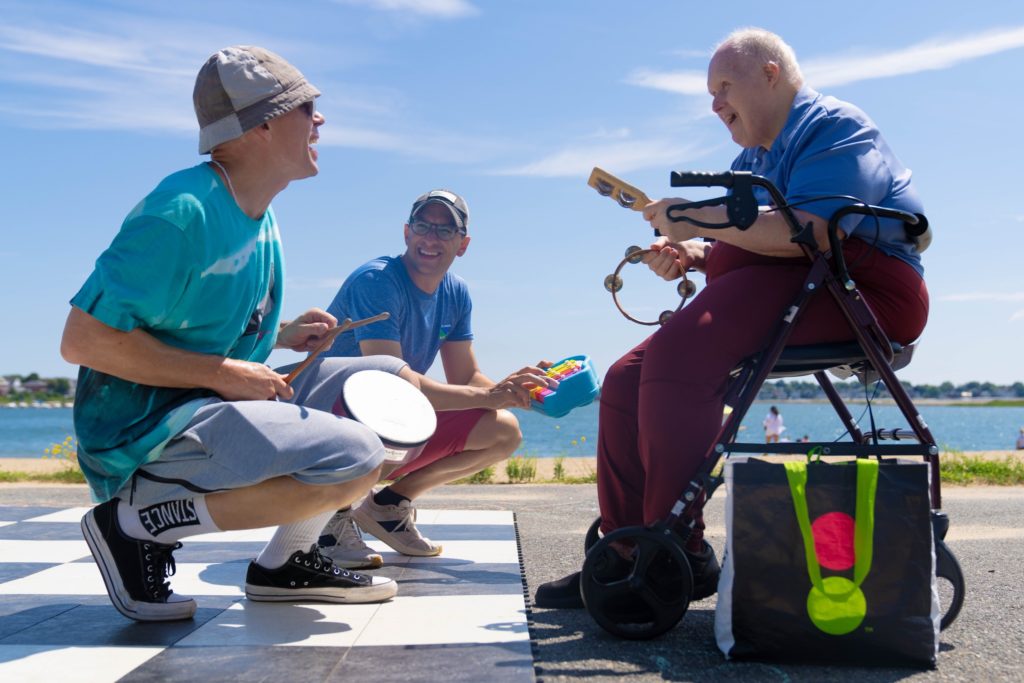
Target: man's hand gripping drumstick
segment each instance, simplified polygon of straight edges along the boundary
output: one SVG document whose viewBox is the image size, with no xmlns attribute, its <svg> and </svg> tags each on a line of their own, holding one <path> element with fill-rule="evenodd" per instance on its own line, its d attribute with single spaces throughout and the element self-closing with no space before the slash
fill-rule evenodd
<svg viewBox="0 0 1024 683">
<path fill-rule="evenodd" d="M 284 379 L 285 383 L 289 385 L 301 372 L 307 368 L 318 355 L 330 347 L 337 336 L 342 332 L 387 319 L 391 315 L 387 312 L 383 312 L 374 316 L 356 321 L 347 318 L 335 327 L 327 330 L 317 345 L 310 353 L 307 358 L 294 368 Z"/>
</svg>

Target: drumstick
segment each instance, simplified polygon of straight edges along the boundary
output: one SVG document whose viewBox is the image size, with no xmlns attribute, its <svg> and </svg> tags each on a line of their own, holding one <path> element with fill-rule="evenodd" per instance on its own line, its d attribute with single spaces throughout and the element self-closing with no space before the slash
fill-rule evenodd
<svg viewBox="0 0 1024 683">
<path fill-rule="evenodd" d="M 651 201 L 644 192 L 633 186 L 626 183 L 598 167 L 594 167 L 587 184 L 604 196 L 609 196 L 622 206 L 640 212 Z"/>
<path fill-rule="evenodd" d="M 318 355 L 330 347 L 336 337 L 342 332 L 376 322 L 388 319 L 390 315 L 389 312 L 383 312 L 374 316 L 356 321 L 347 318 L 339 325 L 330 329 L 325 333 L 324 338 L 318 347 L 311 352 L 308 357 L 293 369 L 285 378 L 285 383 L 290 385 L 293 380 L 304 370 L 305 370 Z"/>
</svg>

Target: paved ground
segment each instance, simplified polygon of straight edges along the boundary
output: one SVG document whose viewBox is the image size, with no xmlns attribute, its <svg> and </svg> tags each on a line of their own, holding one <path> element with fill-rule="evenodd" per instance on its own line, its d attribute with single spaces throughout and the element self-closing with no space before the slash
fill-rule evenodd
<svg viewBox="0 0 1024 683">
<path fill-rule="evenodd" d="M 713 639 L 714 600 L 693 604 L 681 624 L 661 638 L 646 642 L 627 642 L 605 635 L 583 611 L 532 610 L 536 675 L 545 682 L 580 679 L 636 682 L 661 680 L 714 681 L 893 681 L 907 679 L 922 681 L 1024 681 L 1024 568 L 1024 488 L 945 488 L 943 504 L 953 523 L 947 542 L 962 564 L 968 585 L 967 602 L 957 622 L 942 634 L 938 670 L 844 668 L 725 662 Z M 595 488 L 591 485 L 444 486 L 423 499 L 421 506 L 442 509 L 504 509 L 516 512 L 527 583 L 531 596 L 539 583 L 559 577 L 578 568 L 583 560 L 582 537 L 597 512 Z M 0 505 L 79 506 L 87 500 L 84 488 L 22 485 L 0 486 Z M 708 505 L 709 539 L 719 548 L 724 540 L 722 501 L 718 496 Z"/>
</svg>

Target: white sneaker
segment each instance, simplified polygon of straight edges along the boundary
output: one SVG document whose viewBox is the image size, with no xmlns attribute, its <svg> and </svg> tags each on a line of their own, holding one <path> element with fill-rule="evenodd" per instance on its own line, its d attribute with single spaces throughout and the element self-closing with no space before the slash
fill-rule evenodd
<svg viewBox="0 0 1024 683">
<path fill-rule="evenodd" d="M 352 510 L 349 508 L 335 513 L 322 530 L 318 542 L 323 554 L 331 559 L 340 567 L 350 569 L 369 569 L 378 568 L 383 565 L 383 557 L 364 543 L 360 530 L 353 517 Z"/>
<path fill-rule="evenodd" d="M 416 510 L 409 501 L 403 500 L 397 505 L 377 505 L 370 493 L 359 507 L 353 509 L 353 516 L 361 528 L 370 533 L 400 553 L 412 556 L 436 556 L 442 552 L 442 546 L 434 543 L 422 536 L 415 526 Z"/>
</svg>

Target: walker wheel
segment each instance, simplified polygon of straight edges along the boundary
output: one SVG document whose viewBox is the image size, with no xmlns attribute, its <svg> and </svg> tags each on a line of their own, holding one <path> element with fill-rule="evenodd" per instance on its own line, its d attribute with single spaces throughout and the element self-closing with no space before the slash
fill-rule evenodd
<svg viewBox="0 0 1024 683">
<path fill-rule="evenodd" d="M 618 637 L 634 640 L 644 640 L 657 637 L 675 626 L 687 611 L 693 589 L 692 571 L 682 549 L 682 541 L 672 531 L 632 527 L 614 530 L 596 542 L 586 555 L 581 576 L 581 593 L 588 612 L 603 629 Z M 613 543 L 634 547 L 634 555 L 625 574 L 609 577 L 604 560 L 606 553 L 614 553 Z"/>
<path fill-rule="evenodd" d="M 936 538 L 935 544 L 936 554 L 936 574 L 938 586 L 940 605 L 940 610 L 947 601 L 948 605 L 940 621 L 940 629 L 944 630 L 955 621 L 963 605 L 965 593 L 965 582 L 962 570 L 957 559 L 944 541 Z"/>
<path fill-rule="evenodd" d="M 600 531 L 600 527 L 602 519 L 599 515 L 590 526 L 586 534 L 584 544 L 584 550 L 585 554 L 603 537 Z"/>
</svg>

